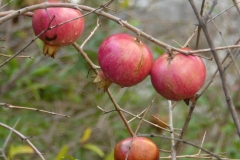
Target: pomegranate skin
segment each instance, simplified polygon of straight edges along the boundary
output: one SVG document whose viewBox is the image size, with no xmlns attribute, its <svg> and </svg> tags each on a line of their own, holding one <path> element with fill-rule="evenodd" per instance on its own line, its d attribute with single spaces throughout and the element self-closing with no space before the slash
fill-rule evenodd
<svg viewBox="0 0 240 160">
<path fill-rule="evenodd" d="M 55 55 L 59 47 L 68 45 L 76 41 L 78 37 L 82 34 L 84 27 L 84 18 L 80 18 L 72 21 L 57 27 L 46 32 L 39 37 L 44 43 L 44 54 L 50 56 L 54 58 Z M 79 10 L 68 8 L 64 8 L 56 7 L 58 8 L 53 8 L 41 9 L 35 10 L 32 19 L 32 24 L 35 35 L 39 35 L 43 30 L 47 29 L 50 23 L 52 24 L 49 26 L 54 26 L 63 22 L 82 16 L 81 12 Z M 50 1 L 51 3 L 55 2 L 56 4 L 56 1 Z M 51 21 L 52 18 L 54 18 L 52 22 Z"/>
<path fill-rule="evenodd" d="M 175 54 L 172 60 L 167 53 L 164 54 L 157 59 L 153 65 L 151 72 L 151 78 L 152 84 L 156 91 L 165 98 L 169 100 L 173 100 L 176 101 L 181 100 L 188 99 L 194 96 L 199 90 L 203 86 L 206 76 L 206 68 L 204 63 L 201 58 L 193 55 L 185 55 L 178 52 L 174 52 Z M 188 48 L 182 48 L 182 50 L 191 50 Z"/>
<path fill-rule="evenodd" d="M 146 45 L 131 35 L 119 33 L 120 34 L 115 34 L 110 36 L 102 42 L 98 52 L 98 61 L 101 68 L 107 78 L 114 83 L 118 84 L 122 87 L 130 87 L 139 83 L 145 79 L 150 73 L 151 68 L 153 63 L 153 60 L 151 52 Z"/>
<path fill-rule="evenodd" d="M 114 160 L 125 160 L 125 159 L 128 153 L 128 160 L 159 160 L 159 156 L 160 154 L 158 148 L 150 139 L 143 137 L 134 137 L 134 140 L 132 137 L 120 141 L 115 147 L 114 152 Z M 129 151 L 129 146 L 131 146 L 131 147 Z M 133 139 L 133 141 L 131 140 Z"/>
</svg>

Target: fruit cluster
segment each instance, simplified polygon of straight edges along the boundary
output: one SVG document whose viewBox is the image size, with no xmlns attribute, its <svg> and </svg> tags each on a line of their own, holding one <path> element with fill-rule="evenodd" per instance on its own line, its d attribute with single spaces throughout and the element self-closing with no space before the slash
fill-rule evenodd
<svg viewBox="0 0 240 160">
<path fill-rule="evenodd" d="M 151 77 L 151 81 L 153 86 L 158 93 L 166 99 L 175 101 L 189 99 L 193 97 L 197 93 L 204 83 L 206 75 L 206 68 L 201 58 L 195 55 L 186 55 L 179 52 L 165 53 L 161 55 L 154 63 L 151 51 L 140 39 L 127 34 L 119 33 L 110 36 L 103 41 L 98 51 L 98 61 L 102 70 L 95 79 L 95 82 L 100 82 L 100 88 L 107 89 L 112 82 L 122 87 L 130 87 L 142 82 L 149 74 Z M 75 42 L 82 33 L 84 28 L 84 20 L 80 11 L 76 9 L 66 8 L 48 8 L 46 9 L 39 9 L 34 12 L 32 20 L 32 23 L 34 31 L 44 43 L 43 53 L 53 58 L 54 58 L 59 47 L 65 46 Z M 129 160 L 157 160 L 159 157 L 159 152 L 156 145 L 149 139 L 141 137 L 127 138 L 116 145 L 114 156 L 115 160 L 124 160 L 127 155 Z M 182 50 L 191 50 L 188 48 L 182 48 Z M 52 0 L 51 2 L 56 2 Z"/>
</svg>

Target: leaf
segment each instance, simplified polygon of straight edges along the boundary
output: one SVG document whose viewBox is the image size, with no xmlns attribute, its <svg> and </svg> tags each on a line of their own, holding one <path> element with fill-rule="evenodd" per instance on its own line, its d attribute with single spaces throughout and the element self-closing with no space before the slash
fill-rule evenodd
<svg viewBox="0 0 240 160">
<path fill-rule="evenodd" d="M 100 157 L 104 157 L 104 152 L 97 146 L 93 144 L 87 143 L 89 144 L 85 144 L 83 147 L 92 151 L 99 155 Z"/>
<path fill-rule="evenodd" d="M 60 160 L 79 160 L 77 159 L 76 159 L 72 156 L 67 155 L 67 156 L 62 157 L 62 159 Z"/>
<path fill-rule="evenodd" d="M 89 140 L 90 137 L 92 132 L 91 127 L 90 129 L 89 127 L 85 129 L 82 136 L 80 140 L 81 145 L 82 144 L 88 140 Z"/>
<path fill-rule="evenodd" d="M 104 159 L 105 160 L 114 160 L 114 151 L 113 150 L 107 155 L 106 156 Z"/>
<path fill-rule="evenodd" d="M 29 146 L 25 145 L 21 145 L 17 146 L 11 145 L 9 151 L 9 155 L 10 159 L 13 159 L 14 156 L 18 154 L 33 154 L 34 152 L 34 150 Z"/>
<path fill-rule="evenodd" d="M 66 145 L 64 145 L 61 149 L 57 156 L 55 160 L 62 160 L 62 156 L 63 158 L 66 154 L 68 150 L 68 146 Z"/>
</svg>

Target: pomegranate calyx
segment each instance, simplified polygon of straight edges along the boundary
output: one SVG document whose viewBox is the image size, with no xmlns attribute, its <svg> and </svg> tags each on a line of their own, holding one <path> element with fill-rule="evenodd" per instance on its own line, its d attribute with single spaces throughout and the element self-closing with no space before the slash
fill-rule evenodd
<svg viewBox="0 0 240 160">
<path fill-rule="evenodd" d="M 95 83 L 99 83 L 98 87 L 98 91 L 99 90 L 103 88 L 104 92 L 109 88 L 112 83 L 112 81 L 107 78 L 102 71 L 100 72 L 99 72 L 97 76 L 95 78 L 93 82 Z"/>
<path fill-rule="evenodd" d="M 55 58 L 55 56 L 59 48 L 59 46 L 52 45 L 45 43 L 43 48 L 43 52 L 45 56 L 50 56 L 51 58 Z"/>
</svg>

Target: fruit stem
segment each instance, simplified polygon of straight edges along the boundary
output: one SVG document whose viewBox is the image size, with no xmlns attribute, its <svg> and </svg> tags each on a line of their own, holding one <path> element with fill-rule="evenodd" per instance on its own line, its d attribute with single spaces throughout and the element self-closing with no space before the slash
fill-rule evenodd
<svg viewBox="0 0 240 160">
<path fill-rule="evenodd" d="M 135 38 L 135 42 L 139 43 L 140 44 L 141 43 L 140 36 L 139 36 Z"/>
<path fill-rule="evenodd" d="M 171 60 L 174 58 L 174 54 L 172 50 L 170 49 L 172 48 L 167 48 L 168 59 Z"/>
</svg>

